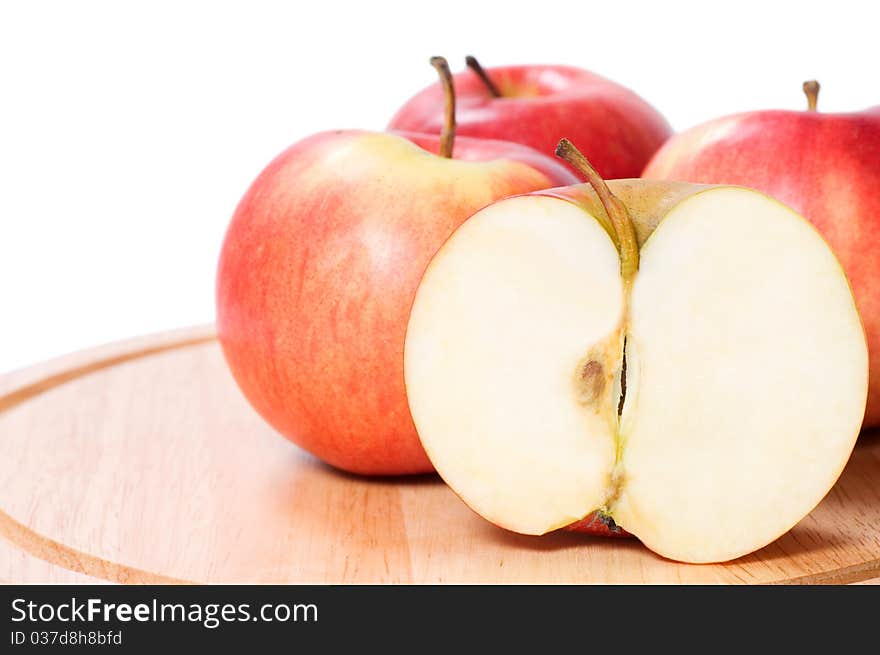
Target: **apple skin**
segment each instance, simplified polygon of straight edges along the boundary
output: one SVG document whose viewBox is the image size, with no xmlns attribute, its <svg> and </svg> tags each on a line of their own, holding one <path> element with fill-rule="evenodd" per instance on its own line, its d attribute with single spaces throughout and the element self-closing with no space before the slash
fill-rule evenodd
<svg viewBox="0 0 880 655">
<path fill-rule="evenodd" d="M 605 537 L 625 538 L 632 537 L 631 534 L 618 526 L 614 530 L 600 518 L 598 514 L 594 512 L 582 519 L 561 529 L 566 531 Z"/>
<path fill-rule="evenodd" d="M 513 142 L 493 139 L 456 136 L 453 149 L 453 158 L 462 161 L 483 162 L 498 159 L 512 159 L 526 164 L 545 175 L 554 185 L 563 183 L 567 185 L 576 184 L 579 180 L 569 167 L 560 160 L 541 153 L 530 147 Z M 403 131 L 391 132 L 404 138 L 433 154 L 439 154 L 440 146 L 440 135 Z"/>
<path fill-rule="evenodd" d="M 455 75 L 457 135 L 512 141 L 529 146 L 543 153 L 551 154 L 562 137 L 568 138 L 586 153 L 601 175 L 607 179 L 637 177 L 653 154 L 672 133 L 669 124 L 654 108 L 632 91 L 603 77 L 575 67 L 543 65 L 498 67 L 487 69 L 489 76 L 502 92 L 503 97 L 494 99 L 476 74 L 468 69 Z M 434 83 L 407 101 L 390 122 L 389 129 L 439 134 L 444 124 L 444 100 L 440 83 Z"/>
<path fill-rule="evenodd" d="M 853 289 L 871 353 L 868 400 L 864 426 L 880 425 L 880 248 L 876 247 L 880 230 L 880 106 L 857 113 L 822 113 L 814 111 L 758 111 L 721 118 L 698 126 L 672 137 L 655 156 L 643 172 L 643 177 L 703 183 L 742 185 L 760 190 L 787 204 L 811 221 L 832 247 L 843 266 Z"/>
<path fill-rule="evenodd" d="M 529 164 L 544 156 L 519 146 L 459 140 L 454 149 L 462 159 L 487 156 L 495 161 L 484 163 L 437 157 L 397 135 L 354 131 L 320 133 L 295 144 L 278 156 L 255 180 L 238 205 L 225 236 L 218 267 L 216 293 L 218 335 L 227 362 L 239 387 L 257 412 L 279 432 L 329 464 L 353 473 L 382 475 L 423 473 L 434 470 L 421 446 L 410 415 L 404 387 L 403 348 L 409 312 L 419 281 L 432 256 L 453 230 L 477 210 L 499 198 L 571 182 L 574 176 L 548 157 L 542 167 L 557 173 L 548 176 Z M 430 147 L 436 137 L 410 137 Z"/>
</svg>

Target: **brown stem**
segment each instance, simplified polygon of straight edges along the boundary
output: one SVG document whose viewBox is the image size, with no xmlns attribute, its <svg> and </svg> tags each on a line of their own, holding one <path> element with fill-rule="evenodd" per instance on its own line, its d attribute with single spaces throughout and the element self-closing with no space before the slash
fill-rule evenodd
<svg viewBox="0 0 880 655">
<path fill-rule="evenodd" d="M 441 157 L 452 158 L 456 128 L 455 115 L 455 92 L 451 73 L 446 58 L 439 56 L 435 56 L 430 59 L 431 64 L 439 74 L 444 96 L 445 110 L 444 122 L 440 138 L 440 146 L 439 153 Z"/>
<path fill-rule="evenodd" d="M 820 86 L 819 82 L 815 80 L 810 80 L 803 83 L 803 90 L 806 95 L 808 103 L 808 111 L 814 112 L 817 111 L 817 103 Z"/>
<path fill-rule="evenodd" d="M 484 84 L 492 96 L 492 97 L 499 98 L 503 95 L 501 92 L 475 57 L 469 55 L 465 57 L 466 65 L 477 75 Z"/>
<path fill-rule="evenodd" d="M 559 143 L 554 154 L 568 163 L 585 177 L 598 196 L 610 220 L 617 238 L 621 262 L 621 273 L 625 283 L 630 284 L 634 278 L 639 266 L 639 250 L 632 221 L 626 206 L 611 192 L 604 180 L 581 152 L 568 140 L 568 139 L 562 138 Z"/>
</svg>

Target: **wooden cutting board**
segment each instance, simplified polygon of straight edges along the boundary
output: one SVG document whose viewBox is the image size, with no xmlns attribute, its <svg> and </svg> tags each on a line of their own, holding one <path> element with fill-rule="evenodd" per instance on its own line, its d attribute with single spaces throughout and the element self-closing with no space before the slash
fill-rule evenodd
<svg viewBox="0 0 880 655">
<path fill-rule="evenodd" d="M 0 582 L 55 582 L 392 583 L 681 583 L 851 582 L 880 577 L 880 434 L 864 434 L 842 478 L 820 506 L 784 537 L 759 552 L 724 565 L 683 565 L 656 556 L 634 539 L 602 539 L 561 532 L 539 537 L 520 536 L 494 527 L 471 512 L 436 476 L 395 479 L 364 479 L 332 470 L 273 432 L 247 405 L 227 370 L 211 328 L 196 328 L 136 339 L 65 357 L 0 378 Z"/>
</svg>

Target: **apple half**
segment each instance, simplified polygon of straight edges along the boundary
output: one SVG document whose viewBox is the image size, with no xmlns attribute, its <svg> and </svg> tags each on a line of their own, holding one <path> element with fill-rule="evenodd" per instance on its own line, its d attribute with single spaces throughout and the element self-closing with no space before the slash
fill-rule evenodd
<svg viewBox="0 0 880 655">
<path fill-rule="evenodd" d="M 461 225 L 432 259 L 418 288 L 408 325 L 405 347 L 405 379 L 410 409 L 423 446 L 440 475 L 473 510 L 504 529 L 535 535 L 568 526 L 595 512 L 609 525 L 623 527 L 660 555 L 685 562 L 719 562 L 747 554 L 782 536 L 817 505 L 839 477 L 856 441 L 866 404 L 868 363 L 865 338 L 848 281 L 830 248 L 808 222 L 778 201 L 751 189 L 629 180 L 603 182 L 570 144 L 563 142 L 559 153 L 583 171 L 591 183 L 525 195 L 494 202 Z"/>
</svg>

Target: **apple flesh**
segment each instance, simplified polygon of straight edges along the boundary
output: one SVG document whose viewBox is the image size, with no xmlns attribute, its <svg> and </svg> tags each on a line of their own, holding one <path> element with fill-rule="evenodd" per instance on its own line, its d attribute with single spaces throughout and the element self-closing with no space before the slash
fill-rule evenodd
<svg viewBox="0 0 880 655">
<path fill-rule="evenodd" d="M 798 211 L 818 228 L 837 254 L 851 282 L 867 335 L 871 357 L 869 395 L 865 420 L 866 427 L 880 425 L 880 250 L 872 245 L 880 233 L 880 106 L 860 112 L 840 113 L 771 110 L 744 113 L 714 120 L 676 135 L 657 153 L 643 173 L 644 178 L 741 185 L 758 189 L 779 199 Z M 807 83 L 805 89 L 815 110 L 817 87 Z"/>
<path fill-rule="evenodd" d="M 224 354 L 236 381 L 251 404 L 276 430 L 335 467 L 362 474 L 408 474 L 433 470 L 419 442 L 407 406 L 403 376 L 403 344 L 408 315 L 418 282 L 431 256 L 456 227 L 477 210 L 502 197 L 575 181 L 574 176 L 557 162 L 522 146 L 461 140 L 453 147 L 458 160 L 435 156 L 399 135 L 350 131 L 320 133 L 299 142 L 277 157 L 256 179 L 236 209 L 223 244 L 217 276 L 217 330 Z M 436 137 L 409 137 L 414 140 L 436 145 Z"/>
<path fill-rule="evenodd" d="M 419 286 L 409 322 L 405 346 L 405 378 L 411 411 L 425 450 L 441 476 L 473 510 L 502 528 L 536 535 L 575 524 L 593 513 L 633 534 L 659 555 L 686 562 L 722 562 L 756 550 L 789 530 L 821 500 L 835 482 L 850 455 L 861 424 L 867 388 L 867 350 L 849 284 L 833 253 L 815 230 L 791 209 L 750 189 L 627 180 L 607 184 L 631 218 L 637 244 L 630 254 L 610 214 L 586 184 L 503 200 L 480 211 L 458 228 L 432 260 Z"/>
<path fill-rule="evenodd" d="M 567 137 L 588 152 L 600 173 L 607 178 L 637 177 L 653 154 L 672 133 L 669 124 L 655 109 L 631 90 L 598 75 L 578 68 L 566 66 L 534 65 L 490 68 L 485 70 L 502 95 L 495 98 L 477 74 L 469 70 L 455 75 L 457 135 L 518 142 L 544 153 L 552 153 L 561 137 Z M 438 134 L 444 126 L 443 91 L 440 84 L 434 84 L 407 101 L 390 122 L 389 129 Z"/>
</svg>

